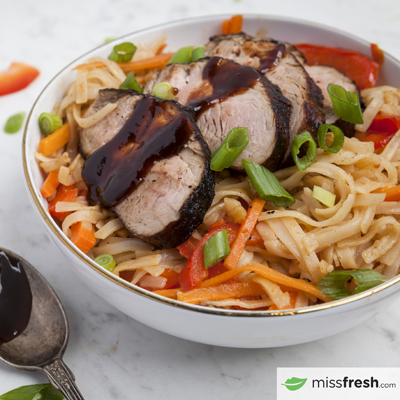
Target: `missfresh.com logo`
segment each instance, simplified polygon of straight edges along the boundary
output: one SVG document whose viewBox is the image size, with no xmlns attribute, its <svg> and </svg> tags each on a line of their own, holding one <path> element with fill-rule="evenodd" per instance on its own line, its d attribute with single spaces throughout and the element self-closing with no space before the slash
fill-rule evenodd
<svg viewBox="0 0 400 400">
<path fill-rule="evenodd" d="M 307 400 L 333 399 L 348 400 L 354 400 L 358 395 L 362 395 L 363 400 L 373 399 L 386 400 L 400 400 L 400 368 L 278 368 L 277 379 L 277 400 L 294 400 L 307 398 Z"/>
</svg>

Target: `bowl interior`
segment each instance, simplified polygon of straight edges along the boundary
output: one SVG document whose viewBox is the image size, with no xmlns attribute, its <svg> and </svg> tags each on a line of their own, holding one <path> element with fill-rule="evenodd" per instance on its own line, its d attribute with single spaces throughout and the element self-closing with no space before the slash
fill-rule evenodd
<svg viewBox="0 0 400 400">
<path fill-rule="evenodd" d="M 165 51 L 174 51 L 184 46 L 205 44 L 209 37 L 220 33 L 222 21 L 231 15 L 210 16 L 177 21 L 128 34 L 112 42 L 102 45 L 74 61 L 61 71 L 45 88 L 33 106 L 26 125 L 23 146 L 23 156 L 26 179 L 30 193 L 36 206 L 47 224 L 59 239 L 66 244 L 75 255 L 86 262 L 89 267 L 117 283 L 134 292 L 152 298 L 159 297 L 159 301 L 165 301 L 159 296 L 151 294 L 143 289 L 133 286 L 98 266 L 88 257 L 79 251 L 67 238 L 51 218 L 46 217 L 47 201 L 42 198 L 40 191 L 44 178 L 34 157 L 34 153 L 37 149 L 40 139 L 40 132 L 38 124 L 38 118 L 41 112 L 50 112 L 56 102 L 60 100 L 70 84 L 76 79 L 76 72 L 71 69 L 92 57 L 107 57 L 116 44 L 128 41 L 135 43 L 150 43 L 162 34 L 166 34 L 168 46 Z M 335 29 L 310 22 L 281 17 L 264 15 L 244 15 L 243 31 L 252 35 L 266 36 L 293 43 L 310 43 L 320 45 L 333 46 L 351 49 L 370 56 L 370 44 L 363 40 Z M 380 70 L 378 85 L 385 84 L 400 87 L 400 63 L 390 55 L 385 54 L 385 62 Z M 372 294 L 371 290 L 349 298 L 353 301 Z M 384 288 L 400 281 L 398 276 L 380 286 Z M 205 307 L 188 305 L 192 309 L 202 309 Z M 251 314 L 247 311 L 239 311 L 238 314 Z M 344 301 L 337 301 L 329 304 L 340 304 Z M 306 308 L 311 312 L 316 306 Z M 165 303 L 176 302 L 169 300 Z M 272 312 L 262 312 L 266 314 Z"/>
</svg>

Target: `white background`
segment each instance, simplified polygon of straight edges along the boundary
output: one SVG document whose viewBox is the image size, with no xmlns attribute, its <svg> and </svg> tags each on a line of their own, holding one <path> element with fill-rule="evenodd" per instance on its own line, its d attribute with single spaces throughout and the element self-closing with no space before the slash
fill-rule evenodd
<svg viewBox="0 0 400 400">
<path fill-rule="evenodd" d="M 120 35 L 169 20 L 209 14 L 255 12 L 283 15 L 312 20 L 334 26 L 380 44 L 382 48 L 400 59 L 400 1 L 342 0 L 320 1 L 283 0 L 277 1 L 235 0 L 147 0 L 139 1 L 117 0 L 67 0 L 63 2 L 52 0 L 0 0 L 0 70 L 5 70 L 12 61 L 24 61 L 39 68 L 42 74 L 29 88 L 21 92 L 0 98 L 0 245 L 21 254 L 43 273 L 56 290 L 65 305 L 71 325 L 71 339 L 64 359 L 75 374 L 80 388 L 87 399 L 187 399 L 241 399 L 245 398 L 276 399 L 276 367 L 400 366 L 400 301 L 361 326 L 340 335 L 313 343 L 280 349 L 247 350 L 220 348 L 192 343 L 163 334 L 130 319 L 101 300 L 77 280 L 58 251 L 47 238 L 39 220 L 34 214 L 24 187 L 21 160 L 22 132 L 7 136 L 2 130 L 8 116 L 17 112 L 29 110 L 34 100 L 47 82 L 67 63 L 99 44 L 107 37 Z M 29 372 L 20 372 L 0 364 L 0 394 L 22 385 L 45 382 L 44 377 Z"/>
</svg>

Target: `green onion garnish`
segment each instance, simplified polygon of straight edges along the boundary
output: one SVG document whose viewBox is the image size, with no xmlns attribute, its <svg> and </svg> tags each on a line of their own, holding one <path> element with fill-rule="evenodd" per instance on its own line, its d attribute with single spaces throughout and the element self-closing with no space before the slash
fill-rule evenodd
<svg viewBox="0 0 400 400">
<path fill-rule="evenodd" d="M 203 246 L 204 254 L 204 262 L 205 268 L 209 268 L 219 262 L 223 259 L 230 254 L 230 249 L 228 237 L 227 233 L 227 229 L 224 229 L 214 234 Z"/>
<path fill-rule="evenodd" d="M 129 62 L 132 58 L 137 48 L 136 46 L 129 42 L 126 42 L 115 46 L 114 47 L 111 53 L 108 57 L 108 59 L 117 62 Z"/>
<path fill-rule="evenodd" d="M 318 141 L 321 148 L 329 152 L 333 153 L 337 153 L 342 147 L 344 143 L 344 135 L 342 131 L 339 127 L 332 125 L 324 124 L 319 126 L 318 131 Z M 329 129 L 333 133 L 334 139 L 331 145 L 329 146 L 326 145 L 326 135 Z"/>
<path fill-rule="evenodd" d="M 124 81 L 120 86 L 119 88 L 122 89 L 129 89 L 137 91 L 139 93 L 143 93 L 143 89 L 141 87 L 138 83 L 133 73 L 129 73 Z"/>
<path fill-rule="evenodd" d="M 344 121 L 356 124 L 363 124 L 363 118 L 358 94 L 354 92 L 347 91 L 342 87 L 338 85 L 332 84 L 328 84 L 327 90 L 332 102 L 335 113 L 339 117 Z"/>
<path fill-rule="evenodd" d="M 211 156 L 211 169 L 215 171 L 221 171 L 226 168 L 229 168 L 231 165 L 241 153 L 249 142 L 248 133 L 247 135 L 248 129 L 243 127 L 238 127 L 232 129 L 228 134 L 224 141 L 221 145 Z"/>
<path fill-rule="evenodd" d="M 271 201 L 276 207 L 288 207 L 294 204 L 295 200 L 282 186 L 274 174 L 264 167 L 257 163 L 246 160 L 242 160 L 242 163 L 247 174 L 251 182 L 260 198 L 267 201 Z"/>
<path fill-rule="evenodd" d="M 168 64 L 177 63 L 188 63 L 192 62 L 192 54 L 194 47 L 195 46 L 187 46 L 189 47 L 184 47 L 178 50 L 172 57 L 169 61 Z"/>
<path fill-rule="evenodd" d="M 174 89 L 170 83 L 168 82 L 162 82 L 160 83 L 154 87 L 153 91 L 153 95 L 161 99 L 165 99 L 170 100 L 174 98 L 175 97 L 175 93 Z"/>
<path fill-rule="evenodd" d="M 116 264 L 116 263 L 112 255 L 108 254 L 102 254 L 93 260 L 101 266 L 109 271 L 111 271 L 115 268 Z"/>
<path fill-rule="evenodd" d="M 192 52 L 192 62 L 194 62 L 200 59 L 205 57 L 205 47 L 203 46 L 197 46 L 199 47 L 195 47 Z"/>
<path fill-rule="evenodd" d="M 333 299 L 339 299 L 362 292 L 383 283 L 387 278 L 381 274 L 373 270 L 365 269 L 360 270 L 354 270 L 333 271 L 327 274 L 316 286 L 324 293 Z M 352 294 L 345 285 L 353 277 L 358 285 Z"/>
<path fill-rule="evenodd" d="M 39 126 L 42 133 L 46 136 L 54 132 L 62 126 L 62 121 L 58 115 L 57 114 L 47 113 L 43 112 L 39 117 Z"/>
<path fill-rule="evenodd" d="M 104 41 L 104 44 L 106 44 L 117 39 L 117 37 L 108 37 L 110 38 L 106 38 Z"/>
<path fill-rule="evenodd" d="M 313 189 L 313 197 L 329 208 L 334 206 L 336 197 L 336 195 L 320 187 L 315 185 Z"/>
<path fill-rule="evenodd" d="M 36 399 L 49 400 L 60 400 L 64 399 L 64 395 L 59 391 L 53 388 L 52 384 L 36 384 L 34 385 L 28 385 L 17 388 L 1 395 L 0 396 L 0 400 L 32 400 Z"/>
<path fill-rule="evenodd" d="M 311 135 L 307 130 L 294 138 L 291 150 L 292 156 L 294 160 L 296 165 L 300 170 L 304 170 L 312 164 L 315 159 L 317 151 L 317 146 Z M 306 155 L 299 159 L 298 156 L 302 145 L 307 142 L 309 143 Z"/>
<path fill-rule="evenodd" d="M 11 134 L 18 132 L 21 128 L 23 124 L 25 117 L 25 112 L 21 112 L 16 114 L 9 117 L 5 125 L 4 130 L 6 133 Z"/>
</svg>

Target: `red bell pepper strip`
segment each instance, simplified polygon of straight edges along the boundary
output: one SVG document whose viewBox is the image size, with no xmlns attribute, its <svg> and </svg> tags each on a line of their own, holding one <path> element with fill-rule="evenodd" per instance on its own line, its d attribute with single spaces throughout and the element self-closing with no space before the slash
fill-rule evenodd
<svg viewBox="0 0 400 400">
<path fill-rule="evenodd" d="M 35 68 L 23 63 L 13 62 L 8 70 L 4 72 L 0 72 L 0 96 L 10 94 L 21 90 L 25 88 L 39 75 L 39 71 Z"/>
<path fill-rule="evenodd" d="M 186 265 L 179 274 L 179 283 L 184 291 L 188 291 L 197 287 L 203 280 L 207 278 L 209 274 L 209 270 L 204 267 L 204 255 L 203 246 L 214 234 L 224 229 L 227 229 L 229 243 L 232 243 L 238 231 L 240 224 L 222 224 L 209 232 L 205 235 L 203 237 L 194 249 Z"/>
<path fill-rule="evenodd" d="M 383 115 L 379 112 L 375 117 L 372 123 L 369 128 L 370 131 L 389 134 L 395 134 L 400 128 L 400 117 L 398 116 L 387 116 Z"/>
<path fill-rule="evenodd" d="M 56 205 L 59 201 L 66 202 L 71 202 L 75 201 L 75 200 L 78 195 L 78 189 L 72 185 L 68 186 L 60 185 L 57 191 L 57 193 L 53 200 L 51 200 L 48 206 L 48 211 L 52 216 L 58 218 L 61 222 L 71 212 L 56 212 Z"/>
<path fill-rule="evenodd" d="M 325 65 L 332 66 L 346 75 L 350 78 L 355 81 L 360 90 L 373 87 L 375 86 L 378 76 L 379 65 L 364 55 L 356 52 L 344 49 L 324 46 L 317 46 L 309 44 L 297 44 L 296 47 L 299 51 L 303 53 L 307 61 L 307 65 Z"/>
<path fill-rule="evenodd" d="M 365 142 L 372 141 L 374 144 L 375 151 L 386 146 L 389 142 L 393 136 L 394 135 L 390 135 L 382 133 L 371 133 L 363 139 L 361 141 Z"/>
<path fill-rule="evenodd" d="M 199 242 L 199 240 L 194 238 L 192 235 L 188 240 L 177 247 L 177 249 L 182 256 L 188 259 L 189 259 L 194 249 Z"/>
<path fill-rule="evenodd" d="M 372 60 L 378 64 L 380 66 L 383 64 L 384 60 L 384 55 L 383 51 L 379 48 L 377 44 L 372 43 L 370 44 Z"/>
</svg>

